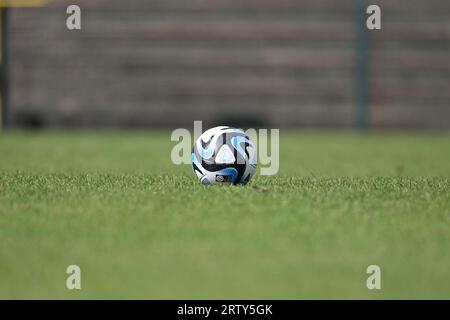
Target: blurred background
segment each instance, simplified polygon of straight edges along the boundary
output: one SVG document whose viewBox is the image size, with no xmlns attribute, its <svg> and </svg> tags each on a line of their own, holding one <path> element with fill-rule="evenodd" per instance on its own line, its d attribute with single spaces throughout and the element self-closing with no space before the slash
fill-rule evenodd
<svg viewBox="0 0 450 320">
<path fill-rule="evenodd" d="M 450 130 L 450 2 L 446 0 L 405 0 L 401 1 L 323 0 L 103 0 L 51 1 L 44 6 L 34 7 L 30 0 L 27 7 L 2 9 L 2 74 L 3 122 L 5 126 L 37 128 L 54 127 L 137 127 L 142 128 L 165 127 L 192 127 L 192 120 L 203 120 L 206 126 L 218 124 L 264 127 L 433 129 Z M 82 12 L 82 30 L 69 31 L 66 27 L 66 7 L 71 4 L 80 5 Z M 367 30 L 365 8 L 371 4 L 380 5 L 382 14 L 382 30 Z"/>
</svg>

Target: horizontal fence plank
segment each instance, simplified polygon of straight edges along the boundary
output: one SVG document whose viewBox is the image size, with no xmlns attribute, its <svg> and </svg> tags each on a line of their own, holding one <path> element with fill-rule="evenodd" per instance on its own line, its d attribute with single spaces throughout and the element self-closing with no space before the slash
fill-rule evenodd
<svg viewBox="0 0 450 320">
<path fill-rule="evenodd" d="M 182 49 L 176 48 L 148 48 L 144 47 L 132 50 L 122 47 L 118 47 L 113 50 L 108 47 L 100 47 L 94 51 L 89 47 L 75 50 L 70 46 L 57 48 L 47 47 L 37 50 L 22 50 L 17 52 L 16 58 L 22 60 L 22 65 L 31 67 L 35 63 L 34 59 L 39 59 L 39 63 L 45 65 L 50 69 L 54 69 L 58 67 L 66 69 L 69 61 L 74 62 L 81 56 L 87 57 L 81 60 L 86 67 L 116 67 L 134 69 L 146 68 L 159 69 L 181 69 L 194 68 L 198 69 L 245 68 L 251 69 L 290 68 L 311 68 L 326 69 L 349 68 L 353 67 L 353 51 L 336 49 L 324 51 L 299 48 L 264 48 L 260 49 L 238 48 L 186 48 Z"/>
<path fill-rule="evenodd" d="M 351 10 L 354 5 L 353 0 L 342 0 L 338 2 L 331 0 L 320 0 L 303 2 L 295 0 L 279 0 L 275 1 L 267 0 L 191 0 L 184 1 L 170 0 L 163 0 L 141 1 L 131 0 L 126 2 L 119 0 L 78 0 L 79 5 L 89 10 L 125 10 L 145 10 L 169 12 L 172 11 L 199 11 L 203 12 L 218 11 L 280 11 L 303 10 L 313 11 L 332 10 Z M 71 2 L 66 0 L 53 3 L 51 6 L 57 8 L 66 6 Z"/>
<path fill-rule="evenodd" d="M 241 12 L 245 11 L 256 12 L 267 11 L 271 12 L 298 11 L 318 12 L 329 11 L 337 12 L 341 11 L 352 12 L 355 5 L 355 0 L 319 0 L 309 1 L 287 0 L 279 0 L 275 1 L 269 0 L 187 0 L 183 1 L 175 0 L 163 0 L 141 1 L 132 0 L 125 2 L 122 0 L 78 0 L 77 3 L 84 8 L 88 10 L 99 10 L 107 12 L 112 10 L 131 11 L 135 10 L 144 11 L 146 10 L 151 11 L 171 12 L 175 11 L 186 12 L 192 11 L 199 12 L 223 11 L 227 12 Z M 429 0 L 425 1 L 421 0 L 395 1 L 385 0 L 373 0 L 369 4 L 376 4 L 383 8 L 386 12 L 399 12 L 418 11 L 427 13 L 442 12 L 450 12 L 450 6 L 448 0 Z M 72 3 L 68 0 L 62 1 L 55 1 L 49 6 L 55 8 L 62 8 Z"/>
</svg>

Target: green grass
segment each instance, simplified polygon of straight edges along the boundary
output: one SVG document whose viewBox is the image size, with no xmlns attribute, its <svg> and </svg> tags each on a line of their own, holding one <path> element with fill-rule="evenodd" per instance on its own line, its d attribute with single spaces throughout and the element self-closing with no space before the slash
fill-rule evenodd
<svg viewBox="0 0 450 320">
<path fill-rule="evenodd" d="M 176 166 L 170 162 L 170 133 L 132 132 L 52 132 L 36 133 L 14 132 L 0 136 L 0 298 L 289 298 L 450 298 L 450 136 L 443 134 L 378 134 L 359 136 L 343 133 L 298 133 L 281 130 L 280 173 L 276 176 L 266 177 L 258 176 L 247 186 L 202 186 L 196 180 L 188 165 Z M 69 264 L 78 264 L 82 271 L 82 291 L 70 291 L 65 288 L 66 269 Z M 382 273 L 382 290 L 366 289 L 366 267 L 372 264 L 380 265 Z"/>
</svg>

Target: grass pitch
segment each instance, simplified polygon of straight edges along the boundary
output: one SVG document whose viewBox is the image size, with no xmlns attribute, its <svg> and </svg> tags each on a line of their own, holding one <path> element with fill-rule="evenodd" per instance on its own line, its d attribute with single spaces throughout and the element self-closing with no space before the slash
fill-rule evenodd
<svg viewBox="0 0 450 320">
<path fill-rule="evenodd" d="M 257 176 L 248 186 L 201 186 L 188 165 L 176 166 L 170 162 L 170 133 L 130 132 L 58 132 L 32 133 L 14 132 L 0 136 L 0 298 L 255 298 L 345 298 L 450 298 L 450 135 L 380 134 L 361 136 L 342 133 L 321 134 L 281 131 L 280 173 L 272 177 Z M 80 265 L 82 275 L 82 290 L 66 290 L 66 267 L 72 264 Z M 380 265 L 382 274 L 382 290 L 368 290 L 366 268 L 373 264 Z"/>
</svg>

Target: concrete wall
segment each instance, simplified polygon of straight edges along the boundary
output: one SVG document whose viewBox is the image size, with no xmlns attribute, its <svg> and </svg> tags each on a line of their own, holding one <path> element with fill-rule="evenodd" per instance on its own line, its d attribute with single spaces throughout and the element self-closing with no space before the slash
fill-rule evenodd
<svg viewBox="0 0 450 320">
<path fill-rule="evenodd" d="M 185 0 L 79 0 L 75 1 L 55 1 L 48 7 L 36 9 L 12 9 L 10 24 L 11 115 L 15 124 L 34 123 L 61 126 L 191 126 L 194 119 L 204 120 L 209 124 L 219 123 L 282 126 L 351 127 L 355 121 L 355 33 L 354 0 Z M 374 1 L 369 4 L 379 4 L 382 9 L 382 30 L 369 32 L 370 60 L 370 122 L 373 127 L 404 128 L 450 128 L 450 2 L 446 0 Z M 65 26 L 66 6 L 77 3 L 82 9 L 82 31 L 68 31 Z"/>
</svg>

